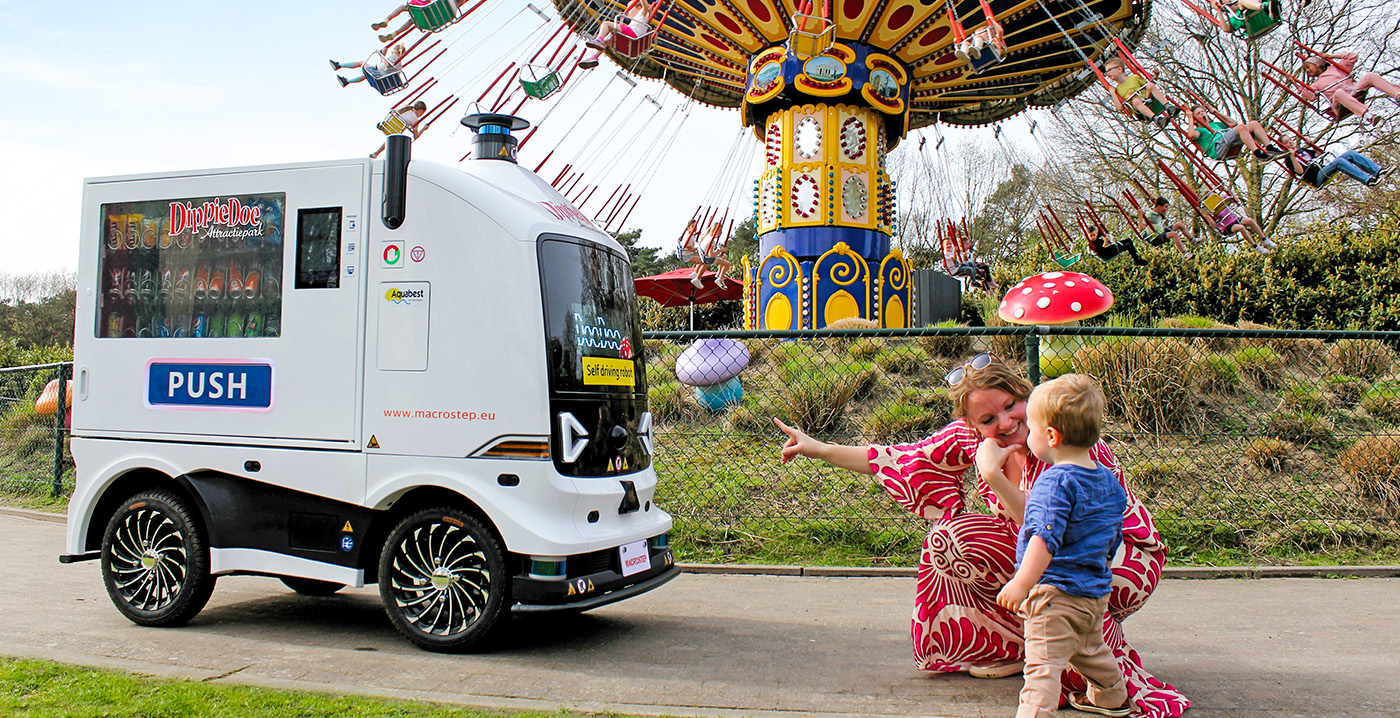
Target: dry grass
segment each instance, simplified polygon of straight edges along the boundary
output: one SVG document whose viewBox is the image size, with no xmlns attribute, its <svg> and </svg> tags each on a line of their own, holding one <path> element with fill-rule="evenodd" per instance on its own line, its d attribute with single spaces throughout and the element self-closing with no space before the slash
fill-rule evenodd
<svg viewBox="0 0 1400 718">
<path fill-rule="evenodd" d="M 1267 432 L 1278 438 L 1303 444 L 1322 445 L 1330 445 L 1335 443 L 1335 426 L 1331 420 L 1324 416 L 1305 411 L 1278 411 L 1270 416 L 1267 423 Z"/>
<path fill-rule="evenodd" d="M 1237 346 L 1247 348 L 1253 347 L 1271 349 L 1276 355 L 1282 355 L 1288 352 L 1294 343 L 1293 339 L 1277 338 L 1241 338 L 1236 340 Z M 1235 326 L 1240 329 L 1247 330 L 1270 330 L 1275 328 L 1246 320 L 1239 320 Z"/>
<path fill-rule="evenodd" d="M 876 407 L 861 423 L 861 429 L 864 436 L 871 439 L 875 437 L 889 437 L 903 441 L 916 439 L 928 435 L 951 420 L 951 406 L 945 401 L 942 406 L 919 403 L 911 403 L 900 400 L 883 403 Z"/>
<path fill-rule="evenodd" d="M 853 359 L 865 361 L 873 358 L 886 349 L 887 344 L 885 340 L 881 338 L 864 337 L 851 342 L 847 350 L 847 355 Z"/>
<path fill-rule="evenodd" d="M 1360 495 L 1379 503 L 1383 510 L 1392 513 L 1400 509 L 1400 438 L 1392 436 L 1370 436 L 1361 438 L 1340 455 L 1340 464 L 1349 473 L 1352 480 L 1351 488 Z"/>
<path fill-rule="evenodd" d="M 1247 346 L 1235 351 L 1232 355 L 1232 361 L 1237 366 L 1241 376 L 1253 383 L 1260 391 L 1273 391 L 1282 385 L 1284 367 L 1282 359 L 1276 350 L 1267 346 Z"/>
<path fill-rule="evenodd" d="M 916 375 L 930 367 L 929 357 L 919 345 L 910 343 L 890 347 L 874 355 L 874 363 L 886 372 L 907 375 Z"/>
<path fill-rule="evenodd" d="M 1387 373 L 1394 366 L 1396 359 L 1396 352 L 1382 341 L 1359 339 L 1340 339 L 1333 344 L 1331 350 L 1331 361 L 1336 370 L 1350 375 L 1366 379 L 1375 379 Z"/>
<path fill-rule="evenodd" d="M 1262 437 L 1251 441 L 1245 451 L 1248 461 L 1257 468 L 1270 473 L 1281 471 L 1293 464 L 1297 450 L 1291 442 L 1272 438 Z"/>
<path fill-rule="evenodd" d="M 1284 391 L 1280 403 L 1280 408 L 1286 410 L 1319 413 L 1327 408 L 1326 396 L 1321 387 L 1316 384 L 1305 384 L 1301 383 L 1293 386 Z"/>
<path fill-rule="evenodd" d="M 879 323 L 875 321 L 858 317 L 847 317 L 828 324 L 825 328 L 834 330 L 847 329 L 872 329 L 879 328 Z"/>
<path fill-rule="evenodd" d="M 931 336 L 919 337 L 917 341 L 929 356 L 942 359 L 960 359 L 972 354 L 974 345 L 972 337 L 965 335 L 957 335 L 955 336 Z M 940 328 L 948 328 L 965 326 L 949 319 L 933 326 Z"/>
<path fill-rule="evenodd" d="M 1191 384 L 1191 374 L 1181 369 L 1192 365 L 1190 346 L 1180 340 L 1151 338 L 1131 339 L 1114 338 L 1085 345 L 1074 354 L 1074 365 L 1078 371 L 1094 377 L 1103 387 L 1109 413 L 1124 419 L 1141 429 L 1149 431 L 1179 431 L 1189 429 L 1199 418 L 1194 408 L 1195 391 Z"/>
<path fill-rule="evenodd" d="M 1352 376 L 1340 374 L 1326 378 L 1324 382 L 1326 390 L 1339 405 L 1348 406 L 1355 406 L 1368 386 L 1367 382 Z"/>
<path fill-rule="evenodd" d="M 1195 364 L 1194 375 L 1199 384 L 1200 390 L 1204 392 L 1227 395 L 1234 395 L 1239 393 L 1242 384 L 1239 371 L 1234 362 L 1230 357 L 1217 354 L 1212 354 L 1200 358 Z"/>
<path fill-rule="evenodd" d="M 673 421 L 685 418 L 696 411 L 697 407 L 691 403 L 690 391 L 687 387 L 674 380 L 664 380 L 650 384 L 648 388 L 648 399 L 649 407 L 657 421 Z"/>
</svg>

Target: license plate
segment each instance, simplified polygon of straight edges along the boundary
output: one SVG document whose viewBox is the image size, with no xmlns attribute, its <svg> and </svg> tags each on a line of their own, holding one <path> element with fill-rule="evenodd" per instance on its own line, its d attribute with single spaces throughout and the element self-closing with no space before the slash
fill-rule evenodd
<svg viewBox="0 0 1400 718">
<path fill-rule="evenodd" d="M 651 569 L 651 564 L 647 540 L 644 539 L 619 546 L 622 571 L 623 576 L 629 576 Z"/>
</svg>

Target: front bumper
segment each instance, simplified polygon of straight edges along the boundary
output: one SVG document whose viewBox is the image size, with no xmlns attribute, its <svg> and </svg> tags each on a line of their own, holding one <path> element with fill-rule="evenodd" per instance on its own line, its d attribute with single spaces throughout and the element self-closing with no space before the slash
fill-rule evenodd
<svg viewBox="0 0 1400 718">
<path fill-rule="evenodd" d="M 581 575 L 555 579 L 540 579 L 522 575 L 513 576 L 514 598 L 518 603 L 513 610 L 520 613 L 541 613 L 557 611 L 582 611 L 613 603 L 651 590 L 671 580 L 681 573 L 668 546 L 650 549 L 652 569 L 624 577 L 616 563 L 607 569 L 594 571 Z"/>
</svg>

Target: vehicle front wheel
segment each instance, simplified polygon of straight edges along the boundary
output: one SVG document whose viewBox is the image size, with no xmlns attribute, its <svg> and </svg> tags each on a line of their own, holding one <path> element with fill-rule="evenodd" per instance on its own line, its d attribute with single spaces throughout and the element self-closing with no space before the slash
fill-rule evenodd
<svg viewBox="0 0 1400 718">
<path fill-rule="evenodd" d="M 285 586 L 299 594 L 309 596 L 322 597 L 332 595 L 344 588 L 345 584 L 299 577 L 283 576 L 279 579 Z"/>
<path fill-rule="evenodd" d="M 216 579 L 211 575 L 208 542 L 196 513 L 183 498 L 168 490 L 153 490 L 137 494 L 125 501 L 108 522 L 102 543 L 101 566 L 105 587 L 114 604 L 129 620 L 142 626 L 169 627 L 184 625 L 200 612 L 212 594 Z"/>
<path fill-rule="evenodd" d="M 379 589 L 387 614 L 398 631 L 423 649 L 442 652 L 462 652 L 483 648 L 502 620 L 509 620 L 510 580 L 505 571 L 504 551 L 494 533 L 470 515 L 455 509 L 439 508 L 421 511 L 405 518 L 392 531 L 382 552 L 379 569 Z"/>
</svg>

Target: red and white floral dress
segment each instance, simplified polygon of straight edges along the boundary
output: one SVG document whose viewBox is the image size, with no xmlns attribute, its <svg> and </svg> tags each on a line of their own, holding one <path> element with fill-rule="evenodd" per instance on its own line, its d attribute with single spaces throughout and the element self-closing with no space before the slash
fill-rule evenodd
<svg viewBox="0 0 1400 718">
<path fill-rule="evenodd" d="M 966 510 L 962 476 L 975 462 L 975 450 L 982 437 L 960 418 L 917 444 L 868 447 L 870 467 L 886 490 L 906 509 L 933 522 L 922 548 L 911 631 L 916 664 L 921 670 L 960 671 L 978 662 L 1023 659 L 1022 618 L 997 606 L 996 595 L 1014 574 L 1018 526 L 1006 512 L 989 486 L 979 476 L 976 487 L 995 515 L 989 516 Z M 1104 625 L 1104 642 L 1113 650 L 1125 675 L 1129 693 L 1143 715 L 1153 718 L 1181 716 L 1191 702 L 1172 686 L 1150 675 L 1124 636 L 1121 622 L 1143 605 L 1160 580 L 1167 553 L 1148 511 L 1125 484 L 1123 472 L 1110 448 L 1101 441 L 1092 448 L 1091 457 L 1112 471 L 1127 491 L 1122 544 L 1112 563 L 1114 578 Z M 1027 492 L 1047 465 L 1028 453 L 1019 488 Z M 1064 691 L 1084 690 L 1084 679 L 1069 669 L 1063 677 Z"/>
</svg>

